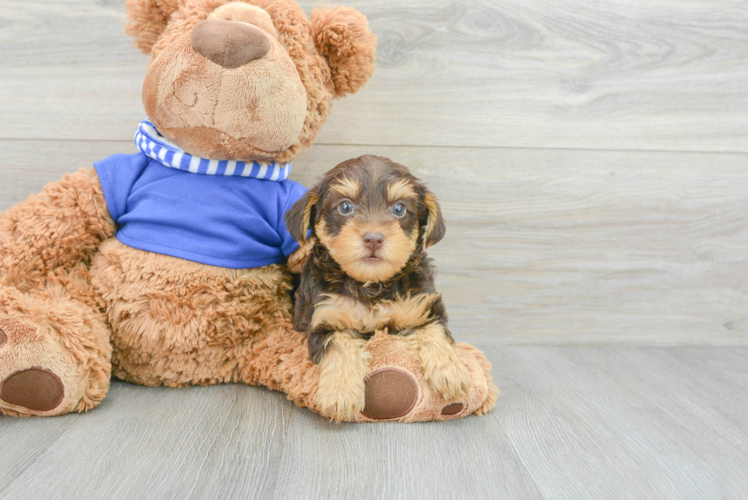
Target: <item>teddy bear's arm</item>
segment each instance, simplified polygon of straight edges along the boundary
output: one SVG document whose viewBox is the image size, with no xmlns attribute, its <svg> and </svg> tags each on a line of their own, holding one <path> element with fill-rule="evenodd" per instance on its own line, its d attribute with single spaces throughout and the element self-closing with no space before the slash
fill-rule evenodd
<svg viewBox="0 0 748 500">
<path fill-rule="evenodd" d="M 109 214 L 99 179 L 94 170 L 84 168 L 75 173 L 67 174 L 58 181 L 48 184 L 39 195 L 32 195 L 28 199 L 0 214 L 0 284 L 10 285 L 20 288 L 32 287 L 52 270 L 59 267 L 70 267 L 90 257 L 102 241 L 115 233 L 115 225 Z"/>
</svg>

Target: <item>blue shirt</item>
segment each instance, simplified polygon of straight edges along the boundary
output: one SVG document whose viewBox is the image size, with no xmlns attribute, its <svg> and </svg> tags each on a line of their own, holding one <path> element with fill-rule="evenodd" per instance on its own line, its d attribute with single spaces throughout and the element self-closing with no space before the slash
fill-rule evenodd
<svg viewBox="0 0 748 500">
<path fill-rule="evenodd" d="M 101 183 L 110 215 L 119 227 L 116 236 L 119 241 L 131 247 L 210 265 L 231 268 L 253 268 L 281 262 L 299 247 L 287 230 L 282 216 L 307 190 L 295 181 L 285 180 L 281 182 L 242 177 L 198 174 L 167 167 L 141 153 L 114 155 L 94 164 Z"/>
</svg>

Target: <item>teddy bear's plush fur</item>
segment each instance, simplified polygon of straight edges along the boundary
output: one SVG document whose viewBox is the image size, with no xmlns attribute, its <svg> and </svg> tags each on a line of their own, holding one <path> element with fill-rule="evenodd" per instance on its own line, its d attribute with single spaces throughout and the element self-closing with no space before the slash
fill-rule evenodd
<svg viewBox="0 0 748 500">
<path fill-rule="evenodd" d="M 233 269 L 211 266 L 129 247 L 119 243 L 96 170 L 82 169 L 66 176 L 0 216 L 0 410 L 3 414 L 50 416 L 95 408 L 106 396 L 111 376 L 138 384 L 171 387 L 235 382 L 264 386 L 287 393 L 296 404 L 318 411 L 315 399 L 319 376 L 317 366 L 310 361 L 305 336 L 292 329 L 289 268 L 299 270 L 309 249 L 308 244 L 289 257 L 287 267 L 277 264 L 249 269 Z M 373 73 L 376 40 L 363 16 L 351 8 L 331 7 L 315 9 L 310 20 L 293 0 L 127 0 L 128 31 L 138 48 L 152 55 L 143 88 L 143 101 L 148 115 L 159 131 L 186 152 L 207 158 L 288 162 L 307 150 L 329 113 L 332 99 L 357 91 Z M 498 390 L 491 382 L 488 363 L 477 349 L 462 343 L 453 347 L 472 375 L 472 390 L 461 401 L 446 401 L 432 391 L 422 376 L 417 355 L 403 340 L 377 335 L 368 343 L 372 372 L 367 382 L 366 412 L 348 420 L 369 421 L 392 418 L 402 421 L 438 420 L 485 412 L 492 407 Z M 251 51 L 235 40 L 253 41 Z"/>
</svg>

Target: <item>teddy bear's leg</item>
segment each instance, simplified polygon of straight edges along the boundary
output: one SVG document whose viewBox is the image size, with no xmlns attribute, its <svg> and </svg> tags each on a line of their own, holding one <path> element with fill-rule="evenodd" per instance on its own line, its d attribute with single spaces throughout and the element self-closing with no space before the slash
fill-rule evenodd
<svg viewBox="0 0 748 500">
<path fill-rule="evenodd" d="M 114 224 L 109 215 L 97 174 L 93 169 L 82 169 L 47 185 L 40 193 L 0 214 L 0 359 L 0 412 L 15 415 L 55 415 L 92 408 L 102 400 L 109 386 L 110 356 L 109 333 L 94 298 L 85 263 L 95 252 L 99 243 L 114 233 Z"/>
<path fill-rule="evenodd" d="M 320 374 L 319 365 L 313 363 L 310 359 L 306 336 L 293 329 L 290 313 L 279 315 L 277 322 L 267 335 L 260 339 L 240 364 L 241 381 L 248 384 L 266 386 L 271 389 L 283 392 L 299 407 L 309 408 L 318 413 L 316 398 Z"/>
<path fill-rule="evenodd" d="M 92 281 L 103 300 L 111 329 L 113 349 L 112 364 L 113 376 L 141 385 L 174 387 L 239 382 L 263 384 L 262 366 L 253 363 L 260 357 L 276 364 L 286 347 L 269 345 L 267 339 L 277 331 L 290 328 L 290 276 L 278 265 L 249 269 L 230 269 L 206 265 L 128 247 L 115 239 L 102 244 L 91 267 Z"/>
<path fill-rule="evenodd" d="M 109 388 L 111 348 L 109 341 L 109 333 L 102 314 L 98 308 L 88 277 L 88 269 L 82 264 L 70 270 L 57 269 L 49 273 L 47 280 L 25 294 L 12 287 L 0 287 L 0 413 L 16 416 L 29 415 L 50 416 L 91 409 L 103 400 Z"/>
<path fill-rule="evenodd" d="M 424 375 L 418 353 L 405 338 L 380 332 L 361 347 L 368 352 L 369 375 L 364 378 L 365 403 L 363 411 L 353 416 L 339 418 L 344 421 L 359 422 L 393 421 L 408 422 L 443 420 L 485 414 L 493 407 L 499 393 L 490 376 L 490 364 L 479 350 L 465 343 L 455 343 L 452 347 L 471 377 L 471 383 L 466 395 L 453 398 L 444 398 L 434 390 Z M 293 330 L 289 322 L 279 321 L 269 335 L 256 344 L 251 356 L 242 367 L 243 381 L 255 385 L 262 385 L 287 393 L 289 398 L 299 406 L 306 407 L 329 418 L 337 419 L 338 415 L 332 414 L 319 404 L 317 396 L 320 384 L 320 367 L 310 360 L 305 336 Z"/>
<path fill-rule="evenodd" d="M 363 411 L 353 416 L 340 417 L 321 405 L 318 396 L 321 380 L 321 367 L 310 360 L 306 337 L 292 328 L 289 318 L 281 316 L 268 335 L 256 343 L 251 353 L 241 367 L 242 381 L 255 385 L 262 385 L 287 393 L 289 398 L 299 406 L 306 407 L 329 418 L 355 422 L 371 422 L 387 420 L 406 422 L 441 420 L 465 417 L 472 414 L 483 415 L 494 406 L 499 391 L 492 381 L 490 373 L 490 364 L 479 350 L 468 344 L 459 342 L 452 345 L 456 355 L 466 368 L 471 380 L 466 395 L 446 399 L 435 391 L 424 374 L 418 352 L 412 345 L 412 339 L 378 332 L 360 348 L 367 350 L 368 374 L 363 380 L 365 401 Z"/>
</svg>

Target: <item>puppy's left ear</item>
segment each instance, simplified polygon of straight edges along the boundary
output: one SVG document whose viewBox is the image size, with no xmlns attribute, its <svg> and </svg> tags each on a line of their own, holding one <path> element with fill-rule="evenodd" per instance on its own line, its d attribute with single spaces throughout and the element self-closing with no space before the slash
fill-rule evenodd
<svg viewBox="0 0 748 500">
<path fill-rule="evenodd" d="M 426 213 L 418 223 L 424 229 L 423 238 L 425 249 L 441 241 L 445 235 L 446 229 L 446 225 L 443 218 L 440 207 L 432 192 L 426 191 L 423 197 L 423 202 L 426 209 Z"/>
<path fill-rule="evenodd" d="M 314 206 L 319 199 L 316 191 L 309 190 L 301 199 L 297 200 L 284 216 L 285 223 L 290 235 L 302 246 L 307 238 L 308 229 L 313 226 L 314 210 Z"/>
<path fill-rule="evenodd" d="M 316 47 L 320 54 L 324 56 L 328 63 L 332 76 L 332 89 L 336 97 L 342 97 L 347 94 L 356 92 L 371 76 L 374 70 L 377 38 L 369 29 L 366 17 L 354 9 L 339 6 L 319 8 L 314 10 L 311 17 L 312 35 Z"/>
</svg>

